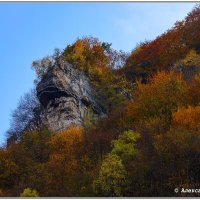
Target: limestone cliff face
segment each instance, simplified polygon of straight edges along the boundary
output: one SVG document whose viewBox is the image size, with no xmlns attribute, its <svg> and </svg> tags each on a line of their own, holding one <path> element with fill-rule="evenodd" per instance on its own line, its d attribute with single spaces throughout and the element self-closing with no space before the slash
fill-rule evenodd
<svg viewBox="0 0 200 200">
<path fill-rule="evenodd" d="M 102 108 L 95 99 L 95 92 L 91 86 L 85 74 L 70 64 L 64 61 L 60 58 L 52 68 L 42 79 L 37 86 L 37 95 L 41 104 L 43 108 L 42 115 L 42 119 L 43 123 L 50 129 L 54 131 L 59 131 L 67 128 L 71 125 L 82 125 L 85 119 L 90 115 L 90 118 L 96 119 L 104 115 Z"/>
</svg>

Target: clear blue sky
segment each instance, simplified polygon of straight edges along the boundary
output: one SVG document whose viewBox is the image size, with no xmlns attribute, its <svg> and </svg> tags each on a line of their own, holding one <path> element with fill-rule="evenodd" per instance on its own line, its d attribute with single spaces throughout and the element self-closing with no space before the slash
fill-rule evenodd
<svg viewBox="0 0 200 200">
<path fill-rule="evenodd" d="M 102 41 L 106 41 L 113 44 L 113 48 L 127 51 L 131 51 L 137 43 L 146 39 L 153 39 L 157 36 L 173 26 L 176 21 L 184 18 L 189 11 L 191 11 L 195 4 L 193 3 L 105 3 L 77 3 L 73 2 L 57 3 L 22 3 L 0 2 L 0 90 L 1 94 L 0 99 L 0 144 L 5 143 L 5 133 L 9 126 L 11 111 L 16 108 L 19 98 L 33 86 L 33 82 L 35 75 L 31 68 L 31 64 L 33 60 L 41 58 L 52 53 L 54 48 L 59 48 L 63 49 L 66 45 L 73 42 L 77 37 L 90 36 L 98 37 Z"/>
</svg>

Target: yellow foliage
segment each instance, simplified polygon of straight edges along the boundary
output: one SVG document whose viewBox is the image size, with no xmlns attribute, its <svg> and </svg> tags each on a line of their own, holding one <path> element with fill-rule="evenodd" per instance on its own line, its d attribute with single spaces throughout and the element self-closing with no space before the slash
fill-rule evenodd
<svg viewBox="0 0 200 200">
<path fill-rule="evenodd" d="M 192 67 L 193 66 L 200 66 L 200 55 L 193 49 L 191 50 L 190 50 L 188 54 L 187 54 L 185 58 L 177 62 L 175 66 L 177 67 L 178 66 Z"/>
<path fill-rule="evenodd" d="M 105 68 L 106 65 L 107 67 L 108 61 L 108 57 L 105 53 L 100 42 L 99 43 L 98 39 L 90 37 L 90 38 L 84 37 L 86 38 L 78 39 L 71 45 L 67 45 L 69 46 L 65 49 L 65 57 L 66 61 L 67 61 L 74 64 L 79 68 L 85 72 L 90 75 L 91 74 L 87 71 L 90 70 L 92 68 Z"/>
</svg>

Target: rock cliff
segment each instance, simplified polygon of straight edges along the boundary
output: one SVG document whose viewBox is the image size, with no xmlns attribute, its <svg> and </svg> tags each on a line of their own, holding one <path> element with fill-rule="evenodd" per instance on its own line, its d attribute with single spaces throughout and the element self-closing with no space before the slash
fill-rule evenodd
<svg viewBox="0 0 200 200">
<path fill-rule="evenodd" d="M 64 61 L 61 57 L 45 75 L 37 85 L 37 95 L 40 102 L 43 108 L 42 113 L 42 118 L 43 124 L 53 131 L 59 131 L 65 129 L 71 125 L 82 125 L 87 118 L 97 119 L 105 114 L 100 104 L 96 102 L 95 96 L 95 92 L 89 83 L 88 79 L 84 73 L 77 69 L 72 65 Z"/>
</svg>

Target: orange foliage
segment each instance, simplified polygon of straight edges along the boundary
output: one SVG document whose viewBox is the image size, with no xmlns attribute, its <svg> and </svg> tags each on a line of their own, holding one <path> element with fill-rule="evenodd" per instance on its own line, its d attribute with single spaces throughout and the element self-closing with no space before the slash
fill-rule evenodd
<svg viewBox="0 0 200 200">
<path fill-rule="evenodd" d="M 172 72 L 168 73 L 164 72 L 158 72 L 155 76 L 149 79 L 149 84 L 143 84 L 138 81 L 137 84 L 137 88 L 134 94 L 134 100 L 128 104 L 127 113 L 127 117 L 133 120 L 139 119 L 143 119 L 151 117 L 164 117 L 170 118 L 172 112 L 177 109 L 178 105 L 184 104 L 186 92 L 186 86 L 185 82 L 181 78 L 181 76 L 177 75 Z"/>
<path fill-rule="evenodd" d="M 78 184 L 76 178 L 80 179 L 79 178 L 80 163 L 79 159 L 81 158 L 81 154 L 83 151 L 82 149 L 83 145 L 83 138 L 82 129 L 78 127 L 70 127 L 70 128 L 55 135 L 51 138 L 50 143 L 50 158 L 47 164 L 47 166 L 50 176 L 48 182 L 49 191 L 51 191 L 58 196 L 71 196 L 74 190 L 74 189 Z"/>
<path fill-rule="evenodd" d="M 200 106 L 194 107 L 189 106 L 188 108 L 183 107 L 179 108 L 177 112 L 173 113 L 173 120 L 172 122 L 173 126 L 178 127 L 183 127 L 190 130 L 200 130 Z"/>
<path fill-rule="evenodd" d="M 68 45 L 64 52 L 65 57 L 66 61 L 67 61 L 74 64 L 84 71 L 88 74 L 90 74 L 91 67 L 98 69 L 99 73 L 101 70 L 98 68 L 102 68 L 104 71 L 109 62 L 108 57 L 105 53 L 101 43 L 98 39 L 91 37 L 85 37 L 81 39 L 77 39 L 72 45 Z"/>
<path fill-rule="evenodd" d="M 56 155 L 61 155 L 67 157 L 65 156 L 70 156 L 70 157 L 76 154 L 80 151 L 82 144 L 83 140 L 83 136 L 82 129 L 78 127 L 73 126 L 68 129 L 60 132 L 60 133 L 53 136 L 50 141 L 51 150 L 52 156 L 57 157 Z"/>
</svg>

